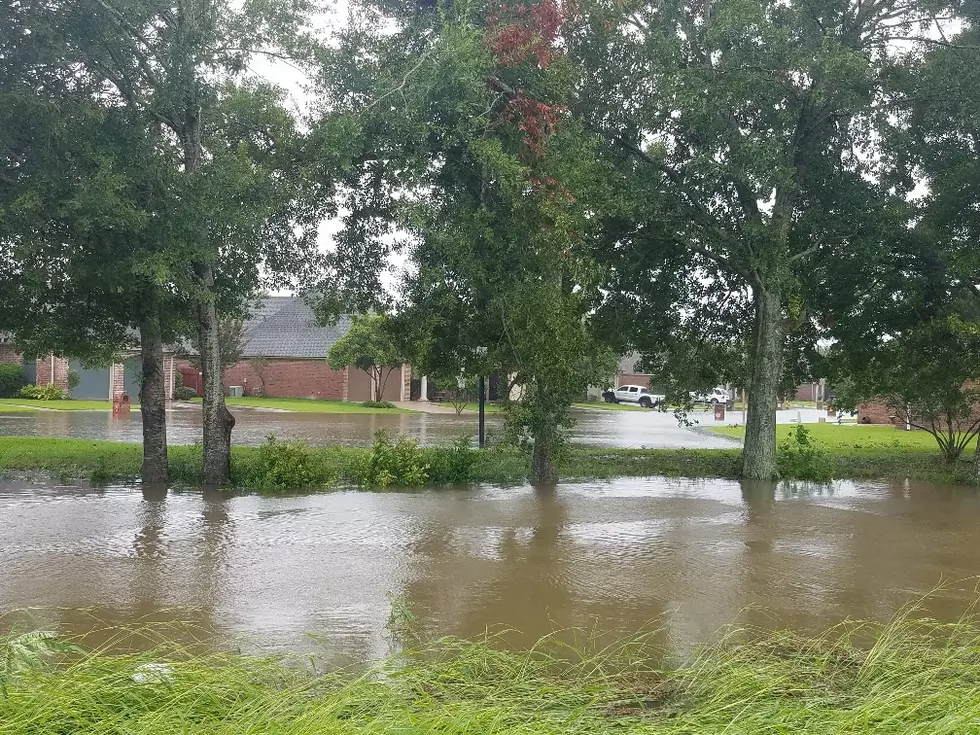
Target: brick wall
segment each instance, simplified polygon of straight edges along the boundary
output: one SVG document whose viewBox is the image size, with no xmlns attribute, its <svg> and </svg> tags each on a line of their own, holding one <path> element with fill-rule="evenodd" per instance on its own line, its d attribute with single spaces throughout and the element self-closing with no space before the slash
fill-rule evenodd
<svg viewBox="0 0 980 735">
<path fill-rule="evenodd" d="M 63 389 L 67 391 L 67 378 L 69 370 L 69 364 L 67 359 L 55 356 L 48 355 L 38 359 L 37 364 L 37 369 L 36 384 L 40 386 L 52 383 L 51 376 L 51 361 L 54 360 L 54 383 Z"/>
<path fill-rule="evenodd" d="M 109 398 L 113 399 L 117 393 L 123 393 L 125 390 L 125 367 L 123 363 L 117 362 L 110 365 L 110 391 Z M 131 394 L 130 399 L 132 403 L 136 403 L 139 397 Z"/>
<path fill-rule="evenodd" d="M 0 363 L 15 364 L 21 364 L 23 360 L 21 354 L 16 349 L 14 345 L 9 343 L 0 343 Z"/>
<path fill-rule="evenodd" d="M 858 410 L 857 421 L 864 424 L 883 425 L 887 425 L 891 424 L 903 429 L 905 428 L 904 422 L 900 418 L 891 419 L 894 415 L 894 411 L 884 404 L 875 402 L 869 402 L 858 405 Z M 974 412 L 974 418 L 980 418 L 980 406 L 978 406 Z"/>
<path fill-rule="evenodd" d="M 226 369 L 224 375 L 224 386 L 226 391 L 232 385 L 247 387 L 247 393 L 251 395 L 260 393 L 272 397 L 312 398 L 324 400 L 343 400 L 345 391 L 345 370 L 331 370 L 324 359 L 296 359 L 270 358 L 262 371 L 265 379 L 264 384 L 258 372 L 249 360 L 243 360 Z"/>
</svg>

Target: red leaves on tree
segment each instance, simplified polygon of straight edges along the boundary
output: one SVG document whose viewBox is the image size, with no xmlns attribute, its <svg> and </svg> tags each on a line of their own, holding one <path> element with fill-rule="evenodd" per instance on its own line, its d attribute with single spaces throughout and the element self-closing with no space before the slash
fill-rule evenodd
<svg viewBox="0 0 980 735">
<path fill-rule="evenodd" d="M 565 10 L 557 0 L 542 0 L 536 4 L 501 4 L 499 11 L 488 18 L 488 29 L 485 37 L 487 46 L 504 66 L 517 66 L 532 57 L 541 69 L 549 65 L 555 53 L 554 43 L 566 18 Z"/>
<path fill-rule="evenodd" d="M 565 107 L 549 105 L 538 100 L 526 96 L 522 90 L 518 90 L 516 94 L 508 103 L 504 111 L 505 116 L 517 123 L 519 129 L 523 134 L 523 143 L 526 149 L 533 155 L 537 157 L 543 157 L 547 147 L 547 137 L 555 131 L 560 121 L 560 114 L 565 111 Z"/>
</svg>

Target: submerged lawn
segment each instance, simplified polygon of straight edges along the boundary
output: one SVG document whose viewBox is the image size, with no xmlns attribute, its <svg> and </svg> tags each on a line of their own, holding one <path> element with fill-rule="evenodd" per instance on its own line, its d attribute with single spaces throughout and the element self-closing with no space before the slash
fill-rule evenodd
<svg viewBox="0 0 980 735">
<path fill-rule="evenodd" d="M 238 398 L 226 397 L 226 403 L 230 406 L 235 406 L 312 413 L 330 413 L 371 414 L 382 413 L 389 414 L 414 413 L 408 409 L 394 408 L 378 408 L 366 406 L 359 403 L 327 400 L 280 398 L 256 397 L 244 397 Z M 200 404 L 200 398 L 194 401 Z"/>
<path fill-rule="evenodd" d="M 144 654 L 66 654 L 61 661 L 16 671 L 11 664 L 0 663 L 0 735 L 239 735 L 431 735 L 691 735 L 807 733 L 962 735 L 980 730 L 980 630 L 973 621 L 949 625 L 900 619 L 889 625 L 852 625 L 816 638 L 803 638 L 792 633 L 736 633 L 679 666 L 667 666 L 652 639 L 639 637 L 599 652 L 575 651 L 544 640 L 530 652 L 501 651 L 491 641 L 442 641 L 362 673 L 314 674 L 304 662 L 253 658 L 231 653 L 195 655 L 170 644 Z"/>
</svg>

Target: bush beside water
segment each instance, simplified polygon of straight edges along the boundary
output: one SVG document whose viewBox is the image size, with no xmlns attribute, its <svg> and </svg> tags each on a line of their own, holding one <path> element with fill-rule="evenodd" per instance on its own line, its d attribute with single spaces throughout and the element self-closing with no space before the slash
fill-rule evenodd
<svg viewBox="0 0 980 735">
<path fill-rule="evenodd" d="M 25 372 L 23 366 L 19 364 L 0 363 L 0 398 L 12 398 L 17 397 L 19 392 L 25 383 Z"/>
</svg>

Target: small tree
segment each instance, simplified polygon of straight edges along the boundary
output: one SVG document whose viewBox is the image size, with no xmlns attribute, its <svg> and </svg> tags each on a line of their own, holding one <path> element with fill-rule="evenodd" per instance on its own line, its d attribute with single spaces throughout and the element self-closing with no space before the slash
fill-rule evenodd
<svg viewBox="0 0 980 735">
<path fill-rule="evenodd" d="M 240 361 L 247 344 L 246 331 L 246 325 L 243 320 L 233 317 L 222 317 L 219 322 L 218 329 L 219 356 L 222 371 Z M 200 354 L 190 356 L 189 361 L 197 370 L 202 370 L 201 365 Z"/>
<path fill-rule="evenodd" d="M 259 380 L 259 395 L 265 395 L 266 391 L 266 382 L 271 364 L 271 361 L 266 357 L 254 357 L 248 361 Z"/>
<path fill-rule="evenodd" d="M 845 357 L 839 353 L 835 355 L 841 381 L 836 402 L 845 409 L 854 409 L 861 402 L 877 401 L 886 405 L 901 422 L 910 427 L 926 431 L 934 436 L 946 462 L 956 461 L 980 432 L 980 329 L 954 316 L 937 319 L 882 343 L 873 351 Z"/>
<path fill-rule="evenodd" d="M 389 318 L 378 313 L 355 317 L 348 332 L 328 350 L 327 360 L 330 366 L 335 369 L 355 367 L 366 373 L 371 380 L 372 400 L 378 402 L 382 400 L 387 382 L 394 368 L 398 367 L 405 361 L 391 332 Z"/>
</svg>

